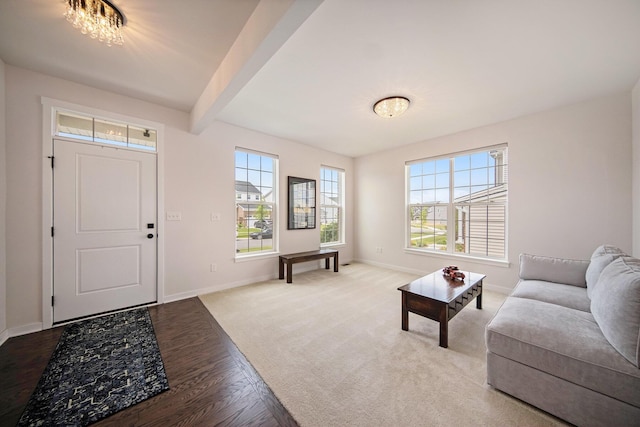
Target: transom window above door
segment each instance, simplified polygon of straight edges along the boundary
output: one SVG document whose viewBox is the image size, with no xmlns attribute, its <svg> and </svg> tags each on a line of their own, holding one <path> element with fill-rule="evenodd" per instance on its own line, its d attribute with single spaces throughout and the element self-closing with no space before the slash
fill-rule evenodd
<svg viewBox="0 0 640 427">
<path fill-rule="evenodd" d="M 55 135 L 57 136 L 98 143 L 154 152 L 157 150 L 157 131 L 152 129 L 112 120 L 107 120 L 90 116 L 84 115 L 80 113 L 58 110 L 56 113 L 56 120 Z"/>
</svg>

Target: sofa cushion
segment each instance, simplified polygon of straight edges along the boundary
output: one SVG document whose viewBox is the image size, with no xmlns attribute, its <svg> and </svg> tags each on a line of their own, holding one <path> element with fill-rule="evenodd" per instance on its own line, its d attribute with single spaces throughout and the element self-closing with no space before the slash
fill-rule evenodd
<svg viewBox="0 0 640 427">
<path fill-rule="evenodd" d="M 589 265 L 589 261 L 579 260 L 574 260 L 526 254 L 520 254 L 520 265 L 519 278 L 527 280 L 539 280 L 551 282 L 567 284 L 575 286 L 586 287 L 585 277 L 586 271 Z"/>
<path fill-rule="evenodd" d="M 592 254 L 589 266 L 586 272 L 586 279 L 587 293 L 590 299 L 599 277 L 603 269 L 614 260 L 622 256 L 627 256 L 623 251 L 616 247 L 611 245 L 600 245 Z"/>
<path fill-rule="evenodd" d="M 486 327 L 486 337 L 487 351 L 566 380 L 575 384 L 640 407 L 640 370 L 624 358 L 610 345 L 590 313 L 536 300 L 509 296 L 498 312 Z"/>
<path fill-rule="evenodd" d="M 593 315 L 604 335 L 614 348 L 635 366 L 640 367 L 640 260 L 630 257 L 620 257 L 605 267 L 592 294 L 591 303 L 591 310 Z"/>
<path fill-rule="evenodd" d="M 512 297 L 527 298 L 550 303 L 587 312 L 590 312 L 590 306 L 591 302 L 587 295 L 585 288 L 563 284 L 536 280 L 520 280 L 511 295 Z"/>
</svg>

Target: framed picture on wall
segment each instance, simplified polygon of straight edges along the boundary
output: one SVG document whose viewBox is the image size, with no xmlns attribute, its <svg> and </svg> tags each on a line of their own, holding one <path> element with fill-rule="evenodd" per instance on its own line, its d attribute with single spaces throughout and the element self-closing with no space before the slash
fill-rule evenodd
<svg viewBox="0 0 640 427">
<path fill-rule="evenodd" d="M 312 229 L 316 228 L 316 180 L 310 179 L 288 176 L 288 229 L 292 230 L 299 229 Z"/>
</svg>

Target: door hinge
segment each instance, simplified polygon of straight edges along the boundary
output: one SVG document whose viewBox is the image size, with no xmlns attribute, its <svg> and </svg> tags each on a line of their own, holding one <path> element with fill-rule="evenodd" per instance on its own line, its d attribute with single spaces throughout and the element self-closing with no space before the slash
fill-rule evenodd
<svg viewBox="0 0 640 427">
<path fill-rule="evenodd" d="M 54 228 L 52 225 L 51 230 L 51 237 L 54 237 Z"/>
<path fill-rule="evenodd" d="M 53 308 L 54 304 L 55 298 L 52 294 L 51 301 L 51 305 Z"/>
<path fill-rule="evenodd" d="M 53 170 L 54 166 L 54 161 L 55 157 L 53 156 L 48 156 L 49 159 L 51 159 L 51 167 Z"/>
</svg>

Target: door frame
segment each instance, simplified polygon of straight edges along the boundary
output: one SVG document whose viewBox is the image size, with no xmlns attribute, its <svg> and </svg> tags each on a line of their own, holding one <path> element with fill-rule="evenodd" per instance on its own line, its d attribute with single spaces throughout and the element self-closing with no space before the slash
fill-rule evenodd
<svg viewBox="0 0 640 427">
<path fill-rule="evenodd" d="M 83 106 L 41 96 L 42 111 L 42 209 L 42 329 L 50 329 L 53 325 L 53 307 L 51 303 L 53 294 L 53 240 L 51 234 L 51 228 L 53 224 L 53 176 L 50 157 L 53 152 L 53 140 L 55 135 L 56 111 L 61 109 L 79 112 L 90 116 L 143 126 L 155 129 L 157 133 L 156 155 L 157 159 L 157 237 L 157 276 L 157 304 L 164 304 L 164 174 L 164 124 L 129 116 Z M 59 139 L 74 142 L 74 139 L 55 137 Z"/>
</svg>

